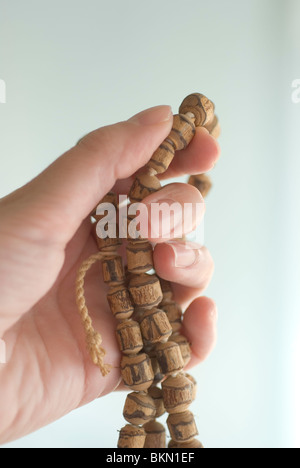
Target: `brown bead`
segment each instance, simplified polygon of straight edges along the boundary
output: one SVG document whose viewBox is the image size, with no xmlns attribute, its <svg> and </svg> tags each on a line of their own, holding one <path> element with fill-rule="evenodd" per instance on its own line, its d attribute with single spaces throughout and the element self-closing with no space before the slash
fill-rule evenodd
<svg viewBox="0 0 300 468">
<path fill-rule="evenodd" d="M 169 142 L 165 140 L 154 153 L 152 157 L 148 163 L 147 163 L 146 167 L 155 169 L 158 174 L 166 172 L 174 157 L 175 153 L 175 149 L 173 145 Z"/>
<path fill-rule="evenodd" d="M 178 375 L 174 377 L 170 375 L 162 384 L 163 399 L 166 411 L 171 414 L 176 413 L 180 413 L 186 411 L 192 403 L 192 391 L 193 385 L 190 380 L 183 375 Z"/>
<path fill-rule="evenodd" d="M 163 305 L 162 307 L 163 309 L 166 313 L 171 324 L 173 331 L 173 332 L 177 332 L 181 329 L 182 323 L 182 310 L 178 304 L 173 301 L 170 301 L 172 302 Z"/>
<path fill-rule="evenodd" d="M 170 432 L 171 437 L 174 441 L 182 444 L 188 442 L 192 440 L 198 435 L 198 431 L 196 425 L 193 414 L 189 411 L 185 411 L 185 412 L 177 414 L 170 414 L 167 420 L 167 424 Z"/>
<path fill-rule="evenodd" d="M 221 129 L 218 118 L 217 116 L 214 116 L 213 120 L 209 123 L 205 125 L 205 127 L 214 138 L 218 139 L 221 133 Z"/>
<path fill-rule="evenodd" d="M 153 248 L 149 242 L 129 242 L 126 249 L 127 250 L 127 254 L 128 272 L 138 274 L 145 273 L 153 268 Z"/>
<path fill-rule="evenodd" d="M 210 191 L 212 187 L 212 183 L 210 177 L 205 174 L 200 174 L 198 175 L 194 175 L 189 178 L 188 183 L 198 189 L 204 199 L 207 196 Z"/>
<path fill-rule="evenodd" d="M 124 418 L 130 423 L 134 425 L 142 425 L 149 421 L 153 420 L 155 418 L 156 410 L 156 406 L 151 396 L 140 393 L 134 392 L 127 395 L 123 413 Z"/>
<path fill-rule="evenodd" d="M 156 421 L 150 421 L 144 425 L 144 427 L 146 434 L 146 438 L 144 448 L 166 448 L 166 433 L 165 429 L 163 425 Z"/>
<path fill-rule="evenodd" d="M 121 372 L 123 379 L 125 385 L 134 390 L 143 391 L 147 390 L 151 386 L 153 382 L 154 377 L 150 357 L 144 353 L 130 356 L 123 356 L 121 363 Z"/>
<path fill-rule="evenodd" d="M 157 345 L 155 349 L 156 351 L 156 355 L 161 371 L 165 375 L 169 375 L 180 371 L 184 368 L 184 363 L 181 355 L 180 348 L 177 343 L 175 343 L 170 341 L 166 343 L 161 343 Z"/>
<path fill-rule="evenodd" d="M 157 384 L 163 380 L 164 376 L 161 371 L 159 364 L 156 357 L 155 350 L 148 352 L 150 358 L 153 371 L 154 375 L 154 383 Z"/>
<path fill-rule="evenodd" d="M 99 251 L 100 250 L 109 251 L 115 252 L 119 247 L 122 243 L 120 239 L 117 237 L 111 237 L 113 238 L 108 237 L 104 239 L 98 236 L 96 231 L 97 227 L 97 223 L 94 223 L 92 227 L 92 234 L 98 246 Z"/>
<path fill-rule="evenodd" d="M 147 173 L 142 173 L 144 174 L 137 175 L 129 193 L 129 198 L 132 203 L 140 202 L 149 195 L 159 190 L 161 186 L 159 179 L 155 176 Z"/>
<path fill-rule="evenodd" d="M 172 286 L 171 288 L 171 283 L 168 281 L 160 278 L 160 282 L 163 295 L 163 299 L 161 303 L 163 305 L 172 301 L 173 293 Z"/>
<path fill-rule="evenodd" d="M 124 275 L 124 271 L 123 267 L 122 258 L 119 256 L 114 256 L 112 257 L 108 257 L 102 260 L 102 264 L 103 278 L 104 282 L 109 283 L 116 283 L 123 282 L 125 278 Z"/>
<path fill-rule="evenodd" d="M 97 208 L 102 204 L 106 203 L 111 204 L 116 208 L 117 208 L 118 204 L 118 195 L 112 192 L 108 192 L 105 197 L 101 200 L 92 212 L 91 215 L 96 221 L 102 220 L 104 216 L 108 216 L 109 213 L 101 215 L 99 214 L 97 214 Z"/>
<path fill-rule="evenodd" d="M 165 413 L 165 409 L 164 405 L 162 389 L 154 386 L 153 386 L 149 388 L 148 393 L 151 397 L 153 400 L 156 407 L 156 413 L 155 418 L 159 418 L 161 416 Z"/>
<path fill-rule="evenodd" d="M 118 325 L 116 330 L 117 342 L 118 340 L 120 350 L 125 354 L 136 354 L 140 352 L 143 348 L 143 341 L 140 329 L 139 323 L 132 320 L 128 320 L 123 322 Z"/>
<path fill-rule="evenodd" d="M 136 427 L 129 424 L 122 428 L 119 435 L 118 448 L 143 448 L 145 443 L 146 435 L 146 431 L 142 428 Z"/>
<path fill-rule="evenodd" d="M 175 342 L 179 345 L 181 352 L 182 357 L 184 362 L 184 366 L 186 366 L 190 360 L 191 358 L 191 351 L 190 344 L 186 338 L 182 335 L 178 334 L 179 335 L 173 335 L 171 339 L 171 341 Z"/>
<path fill-rule="evenodd" d="M 161 302 L 162 298 L 162 293 L 159 280 L 156 275 L 140 274 L 142 275 L 137 275 L 130 280 L 129 285 L 129 290 L 134 304 L 138 307 L 146 308 L 150 309 L 155 307 Z"/>
<path fill-rule="evenodd" d="M 193 402 L 196 398 L 197 394 L 197 382 L 193 376 L 187 373 L 184 375 L 191 381 L 192 385 L 192 400 Z"/>
<path fill-rule="evenodd" d="M 172 328 L 165 312 L 157 308 L 146 311 L 140 323 L 141 332 L 144 339 L 146 343 L 154 344 L 158 342 L 167 341 L 172 333 Z"/>
<path fill-rule="evenodd" d="M 195 125 L 193 121 L 187 116 L 182 114 L 179 114 L 174 116 L 173 126 L 168 138 L 173 144 L 176 150 L 180 150 L 185 149 L 193 138 L 195 134 Z"/>
<path fill-rule="evenodd" d="M 125 320 L 130 318 L 133 313 L 134 309 L 129 293 L 127 289 L 124 284 L 120 284 L 111 288 L 110 289 L 107 295 L 108 303 L 109 301 L 110 308 L 115 317 L 119 320 Z"/>
<path fill-rule="evenodd" d="M 203 126 L 208 123 L 212 121 L 214 116 L 214 110 L 215 106 L 209 99 L 202 94 L 198 93 L 193 93 L 185 98 L 180 107 L 178 111 L 182 114 L 191 113 L 195 116 L 195 123 L 196 127 Z"/>
<path fill-rule="evenodd" d="M 199 440 L 195 439 L 190 440 L 190 441 L 183 444 L 178 443 L 173 440 L 170 441 L 168 445 L 168 448 L 176 448 L 178 449 L 183 448 L 181 449 L 188 448 L 204 448 L 202 444 Z"/>
</svg>

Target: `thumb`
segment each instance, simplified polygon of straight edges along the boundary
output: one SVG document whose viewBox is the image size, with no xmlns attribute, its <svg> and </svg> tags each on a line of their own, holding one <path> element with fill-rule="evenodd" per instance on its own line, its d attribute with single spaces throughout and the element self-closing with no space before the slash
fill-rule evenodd
<svg viewBox="0 0 300 468">
<path fill-rule="evenodd" d="M 46 241 L 65 244 L 70 240 L 83 221 L 102 198 L 114 185 L 117 180 L 127 178 L 144 165 L 171 130 L 173 118 L 170 106 L 158 106 L 142 112 L 136 115 L 127 121 L 104 127 L 94 131 L 83 138 L 78 145 L 71 149 L 58 159 L 40 175 L 28 184 L 1 201 L 0 208 L 3 221 L 4 211 L 14 215 L 14 219 L 20 214 L 23 220 L 22 225 L 23 235 L 26 229 L 31 240 Z"/>
<path fill-rule="evenodd" d="M 73 237 L 84 220 L 103 197 L 114 185 L 117 179 L 126 178 L 144 165 L 171 130 L 173 120 L 170 106 L 159 106 L 143 112 L 124 122 L 98 129 L 84 137 L 77 146 L 70 150 L 58 159 L 40 175 L 20 189 L 0 200 L 0 276 L 1 280 L 0 329 L 5 329 L 49 291 L 63 265 L 66 245 Z"/>
</svg>

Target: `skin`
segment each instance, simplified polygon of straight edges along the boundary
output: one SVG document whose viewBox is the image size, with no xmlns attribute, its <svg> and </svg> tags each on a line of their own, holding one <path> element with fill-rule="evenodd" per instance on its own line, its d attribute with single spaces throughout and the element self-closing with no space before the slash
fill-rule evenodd
<svg viewBox="0 0 300 468">
<path fill-rule="evenodd" d="M 120 355 L 114 333 L 116 323 L 109 310 L 106 299 L 106 288 L 101 279 L 99 265 L 89 272 L 86 285 L 86 296 L 94 327 L 103 335 L 103 345 L 107 352 L 106 361 L 114 366 L 108 376 L 103 377 L 91 360 L 86 350 L 82 325 L 76 307 L 74 288 L 76 273 L 82 261 L 98 250 L 92 236 L 88 215 L 110 188 L 121 193 L 132 183 L 135 172 L 146 164 L 157 147 L 168 135 L 172 126 L 172 114 L 169 106 L 160 106 L 143 112 L 124 122 L 98 129 L 82 139 L 80 143 L 59 158 L 41 174 L 25 186 L 0 200 L 0 298 L 0 336 L 6 343 L 6 364 L 0 364 L 0 444 L 19 438 L 60 418 L 74 409 L 120 388 Z M 213 261 L 207 249 L 193 246 L 197 259 L 187 266 L 179 246 L 158 239 L 154 254 L 155 268 L 159 276 L 173 282 L 175 300 L 186 308 L 182 331 L 192 343 L 192 358 L 189 368 L 198 364 L 208 356 L 215 344 L 217 312 L 213 301 L 201 295 L 211 279 L 213 271 Z M 164 178 L 208 171 L 213 167 L 220 154 L 218 143 L 205 129 L 197 129 L 196 136 L 187 149 L 176 155 Z M 171 184 L 161 190 L 162 198 L 172 198 L 182 204 L 185 200 L 202 201 L 199 191 L 185 184 Z"/>
</svg>

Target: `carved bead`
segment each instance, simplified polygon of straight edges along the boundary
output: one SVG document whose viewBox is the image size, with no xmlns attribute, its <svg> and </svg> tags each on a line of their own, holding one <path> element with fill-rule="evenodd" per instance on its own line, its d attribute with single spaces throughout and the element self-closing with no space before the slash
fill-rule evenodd
<svg viewBox="0 0 300 468">
<path fill-rule="evenodd" d="M 168 448 L 198 448 L 202 449 L 204 448 L 202 444 L 199 440 L 195 439 L 193 439 L 188 442 L 186 442 L 183 444 L 178 443 L 173 440 L 170 441 L 168 445 Z"/>
<path fill-rule="evenodd" d="M 153 250 L 151 244 L 148 242 L 129 242 L 127 246 L 127 252 L 128 272 L 138 274 L 145 273 L 153 268 Z"/>
<path fill-rule="evenodd" d="M 159 309 L 152 309 L 144 313 L 143 318 L 140 323 L 141 332 L 144 339 L 146 343 L 154 344 L 158 342 L 167 341 L 172 333 L 172 328 L 165 312 Z"/>
<path fill-rule="evenodd" d="M 177 414 L 170 414 L 167 420 L 167 424 L 170 432 L 171 437 L 174 441 L 182 444 L 188 442 L 192 440 L 198 435 L 198 431 L 195 422 L 193 414 L 189 411 L 185 411 L 185 412 Z"/>
<path fill-rule="evenodd" d="M 164 375 L 169 375 L 178 372 L 182 370 L 184 366 L 184 364 L 178 344 L 170 341 L 166 343 L 157 344 L 156 348 L 156 356 L 161 370 Z"/>
<path fill-rule="evenodd" d="M 155 169 L 157 173 L 162 173 L 166 172 L 174 157 L 175 153 L 175 149 L 173 145 L 169 142 L 165 140 L 154 153 L 152 157 L 149 162 L 148 162 L 146 167 Z"/>
<path fill-rule="evenodd" d="M 183 375 L 178 375 L 174 377 L 170 375 L 162 384 L 163 399 L 166 411 L 171 414 L 176 413 L 180 413 L 186 411 L 192 403 L 192 391 L 193 385 L 190 380 Z"/>
<path fill-rule="evenodd" d="M 173 144 L 176 150 L 181 150 L 187 147 L 190 142 L 193 138 L 195 134 L 195 125 L 193 121 L 189 117 L 182 114 L 179 114 L 174 116 L 173 126 L 168 138 Z"/>
<path fill-rule="evenodd" d="M 143 349 L 143 341 L 141 333 L 139 324 L 132 320 L 128 320 L 123 322 L 118 325 L 116 330 L 117 342 L 118 340 L 120 350 L 125 354 L 136 354 Z"/>
<path fill-rule="evenodd" d="M 173 332 L 177 332 L 181 329 L 182 323 L 182 310 L 179 305 L 173 301 L 171 302 L 166 304 L 162 307 L 164 311 L 165 311 L 171 324 L 173 331 Z"/>
<path fill-rule="evenodd" d="M 97 214 L 97 209 L 100 204 L 104 204 L 105 203 L 112 204 L 116 209 L 118 205 L 118 195 L 112 192 L 108 192 L 105 197 L 101 200 L 92 212 L 91 215 L 97 222 L 102 219 L 103 219 L 104 216 L 108 216 L 109 219 L 109 213 L 101 215 L 99 214 Z"/>
<path fill-rule="evenodd" d="M 146 431 L 142 428 L 136 427 L 129 424 L 122 428 L 119 435 L 118 448 L 143 448 L 145 443 L 146 435 Z"/>
<path fill-rule="evenodd" d="M 159 280 L 156 275 L 141 274 L 135 277 L 131 278 L 129 285 L 129 290 L 134 303 L 137 307 L 148 308 L 148 309 L 156 307 L 160 303 L 162 299 L 162 293 Z"/>
<path fill-rule="evenodd" d="M 190 344 L 186 338 L 182 335 L 178 334 L 179 335 L 173 335 L 171 339 L 171 341 L 172 341 L 178 344 L 180 348 L 182 357 L 184 362 L 184 366 L 186 366 L 190 360 L 191 358 L 191 351 Z"/>
<path fill-rule="evenodd" d="M 103 278 L 104 282 L 109 283 L 110 283 L 117 282 L 115 283 L 123 282 L 125 278 L 124 275 L 124 271 L 123 267 L 122 258 L 119 256 L 112 256 L 114 257 L 109 257 L 102 260 L 102 264 Z"/>
<path fill-rule="evenodd" d="M 172 302 L 173 292 L 171 285 L 172 284 L 168 281 L 160 278 L 161 287 L 163 295 L 163 299 L 161 303 L 161 305 L 162 305 Z"/>
<path fill-rule="evenodd" d="M 156 407 L 156 410 L 155 419 L 160 417 L 161 416 L 165 413 L 165 409 L 164 405 L 162 389 L 161 389 L 157 387 L 153 386 L 149 388 L 148 393 L 151 397 L 153 400 Z"/>
<path fill-rule="evenodd" d="M 187 373 L 184 375 L 191 381 L 192 385 L 192 400 L 193 402 L 196 398 L 197 394 L 197 382 L 193 376 Z"/>
<path fill-rule="evenodd" d="M 205 125 L 205 127 L 214 138 L 218 139 L 221 133 L 221 129 L 218 118 L 217 116 L 214 116 L 213 120 L 209 123 Z"/>
<path fill-rule="evenodd" d="M 212 121 L 214 116 L 214 104 L 206 97 L 202 94 L 198 93 L 194 93 L 186 97 L 179 108 L 179 112 L 182 114 L 190 113 L 194 114 L 195 118 L 195 124 L 198 128 L 198 126 L 203 126 L 208 123 Z"/>
<path fill-rule="evenodd" d="M 97 223 L 94 223 L 92 227 L 92 233 L 95 240 L 98 246 L 98 250 L 111 251 L 115 252 L 118 249 L 122 242 L 121 241 L 118 237 L 111 237 L 113 238 L 108 237 L 104 239 L 103 240 L 100 236 L 99 238 L 96 231 L 97 229 Z"/>
<path fill-rule="evenodd" d="M 147 173 L 142 173 L 144 174 L 137 175 L 129 193 L 129 198 L 132 203 L 136 202 L 140 202 L 149 195 L 159 190 L 161 186 L 159 179 L 155 176 Z"/>
<path fill-rule="evenodd" d="M 194 175 L 189 178 L 188 183 L 198 189 L 204 199 L 207 196 L 210 191 L 212 187 L 212 183 L 210 177 L 205 174 L 200 174 L 198 175 Z"/>
<path fill-rule="evenodd" d="M 164 376 L 161 371 L 159 364 L 157 360 L 155 350 L 151 351 L 148 354 L 150 358 L 153 371 L 154 375 L 154 383 L 157 384 L 163 380 Z"/>
<path fill-rule="evenodd" d="M 141 354 L 130 356 L 123 356 L 121 363 L 121 372 L 125 385 L 134 390 L 143 391 L 147 390 L 151 386 L 153 382 L 154 377 L 150 359 L 147 354 L 141 353 Z"/>
<path fill-rule="evenodd" d="M 146 438 L 144 448 L 166 448 L 166 433 L 165 429 L 163 425 L 156 421 L 150 421 L 144 425 L 144 427 L 146 434 Z"/>
<path fill-rule="evenodd" d="M 156 406 L 152 398 L 148 395 L 141 394 L 141 393 L 134 392 L 127 395 L 123 413 L 124 418 L 130 423 L 134 425 L 142 425 L 149 421 L 153 420 L 155 418 L 156 410 Z"/>
<path fill-rule="evenodd" d="M 109 301 L 110 308 L 115 317 L 119 320 L 125 320 L 130 318 L 133 313 L 134 309 L 129 293 L 125 285 L 121 284 L 110 288 L 110 289 L 107 295 L 108 303 Z"/>
</svg>

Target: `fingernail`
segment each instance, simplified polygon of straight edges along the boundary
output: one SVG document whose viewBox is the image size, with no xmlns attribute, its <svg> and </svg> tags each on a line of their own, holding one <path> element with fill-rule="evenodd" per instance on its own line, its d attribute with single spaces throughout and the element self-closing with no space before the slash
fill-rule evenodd
<svg viewBox="0 0 300 468">
<path fill-rule="evenodd" d="M 143 111 L 130 118 L 129 121 L 135 123 L 139 125 L 152 125 L 161 123 L 169 121 L 173 116 L 171 107 L 167 105 L 160 105 L 162 106 L 157 106 Z"/>
<path fill-rule="evenodd" d="M 174 257 L 174 266 L 177 268 L 187 268 L 192 266 L 196 264 L 200 260 L 201 252 L 201 248 L 198 244 L 194 243 L 175 243 L 169 242 L 171 243 L 166 244 L 172 249 Z"/>
</svg>

